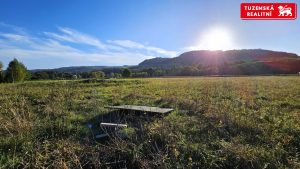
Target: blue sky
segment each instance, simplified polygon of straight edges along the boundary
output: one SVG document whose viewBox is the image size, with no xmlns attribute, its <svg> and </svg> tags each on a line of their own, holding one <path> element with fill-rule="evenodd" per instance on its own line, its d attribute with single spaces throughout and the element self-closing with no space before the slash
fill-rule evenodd
<svg viewBox="0 0 300 169">
<path fill-rule="evenodd" d="M 21 60 L 29 69 L 46 68 L 53 68 L 65 66 L 102 65 L 114 66 L 119 65 L 134 65 L 146 59 L 157 57 L 174 57 L 185 51 L 201 49 L 213 49 L 210 44 L 215 42 L 216 35 L 224 35 L 224 39 L 230 39 L 214 47 L 221 47 L 227 49 L 261 48 L 265 49 L 285 51 L 300 54 L 300 19 L 289 21 L 246 21 L 240 19 L 240 0 L 225 1 L 217 0 L 204 1 L 200 0 L 90 0 L 86 1 L 80 0 L 0 0 L 0 59 L 5 65 L 14 58 Z M 265 0 L 259 2 L 269 2 Z M 298 1 L 290 1 L 298 3 Z"/>
</svg>

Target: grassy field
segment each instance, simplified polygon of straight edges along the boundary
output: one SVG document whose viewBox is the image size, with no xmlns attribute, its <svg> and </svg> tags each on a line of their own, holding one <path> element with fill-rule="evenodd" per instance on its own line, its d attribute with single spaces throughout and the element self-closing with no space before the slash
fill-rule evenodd
<svg viewBox="0 0 300 169">
<path fill-rule="evenodd" d="M 95 168 L 125 165 L 129 168 L 269 168 L 300 168 L 300 77 L 295 76 L 279 77 L 211 77 L 189 78 L 167 78 L 100 80 L 96 82 L 82 81 L 40 81 L 12 84 L 0 84 L 0 168 Z M 92 130 L 87 127 L 88 122 L 98 124 L 94 117 L 109 111 L 103 107 L 110 105 L 119 105 L 122 104 L 129 104 L 153 106 L 171 107 L 176 110 L 163 119 L 159 119 L 150 123 L 145 123 L 143 135 L 137 133 L 134 128 L 128 132 L 129 138 L 125 140 L 116 139 L 104 144 L 96 141 Z M 117 160 L 121 163 L 113 163 Z"/>
</svg>

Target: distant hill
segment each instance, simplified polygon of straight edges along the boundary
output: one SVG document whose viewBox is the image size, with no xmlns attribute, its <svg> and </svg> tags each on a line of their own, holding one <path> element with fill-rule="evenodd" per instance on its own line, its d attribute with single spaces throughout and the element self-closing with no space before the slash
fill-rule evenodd
<svg viewBox="0 0 300 169">
<path fill-rule="evenodd" d="M 35 69 L 30 71 L 33 72 L 48 71 L 52 71 L 62 73 L 75 73 L 90 72 L 100 70 L 112 68 L 121 68 L 118 66 L 113 66 L 115 67 L 109 66 L 72 66 L 68 67 L 64 67 L 52 69 Z"/>
<path fill-rule="evenodd" d="M 155 67 L 160 66 L 165 64 L 163 63 L 169 63 L 167 62 L 173 58 L 166 58 L 156 57 L 158 58 L 148 59 L 147 59 L 140 63 L 138 66 L 143 67 Z"/>
<path fill-rule="evenodd" d="M 196 67 L 201 70 L 202 74 L 210 74 L 222 75 L 233 74 L 231 75 L 240 74 L 289 74 L 296 73 L 300 72 L 300 58 L 298 55 L 291 53 L 272 51 L 268 50 L 256 49 L 251 49 L 247 50 L 239 50 L 217 51 L 213 51 L 203 50 L 186 52 L 182 54 L 177 57 L 171 58 L 159 58 L 149 59 L 142 62 L 138 65 L 141 68 L 145 68 L 154 67 L 158 68 L 169 69 L 181 67 Z"/>
</svg>

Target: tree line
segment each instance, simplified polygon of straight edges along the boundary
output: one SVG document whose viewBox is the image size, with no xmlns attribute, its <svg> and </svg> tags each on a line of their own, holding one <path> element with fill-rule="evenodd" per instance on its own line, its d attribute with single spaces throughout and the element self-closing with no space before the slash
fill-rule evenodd
<svg viewBox="0 0 300 169">
<path fill-rule="evenodd" d="M 148 77 L 171 76 L 197 76 L 222 73 L 225 74 L 230 65 L 226 64 L 217 67 L 215 66 L 204 66 L 200 65 L 182 66 L 176 66 L 165 69 L 152 67 L 150 68 L 130 67 L 132 68 L 108 68 L 96 71 L 88 72 L 75 72 L 71 73 L 65 72 L 59 72 L 47 70 L 43 71 L 32 72 L 28 71 L 25 65 L 14 58 L 9 64 L 6 70 L 3 70 L 3 65 L 0 61 L 0 82 L 14 83 L 15 82 L 21 82 L 25 80 L 57 80 L 80 79 L 93 79 L 114 78 L 143 77 Z"/>
<path fill-rule="evenodd" d="M 75 79 L 92 79 L 115 78 L 126 78 L 130 77 L 137 78 L 167 76 L 191 76 L 214 75 L 245 75 L 268 74 L 273 74 L 280 73 L 279 71 L 273 68 L 259 62 L 246 62 L 242 61 L 230 63 L 224 62 L 223 64 L 215 65 L 200 65 L 178 66 L 174 66 L 166 68 L 156 68 L 158 67 L 142 68 L 137 66 L 128 68 L 105 68 L 100 70 L 89 72 L 74 72 L 70 73 L 66 72 L 59 72 L 47 70 L 43 71 L 32 72 L 28 71 L 25 65 L 17 60 L 18 59 L 13 59 L 8 65 L 7 69 L 3 71 L 3 65 L 0 61 L 0 82 L 14 83 L 15 82 L 21 82 L 25 80 L 52 80 Z"/>
<path fill-rule="evenodd" d="M 98 70 L 98 71 L 87 72 L 73 73 L 60 72 L 50 71 L 44 71 L 30 72 L 23 63 L 19 61 L 15 58 L 11 62 L 10 61 L 5 71 L 4 68 L 3 64 L 0 60 L 0 83 L 9 83 L 22 82 L 26 80 L 60 80 L 65 79 L 63 80 L 70 79 L 96 79 L 111 78 L 132 77 L 132 72 L 129 68 L 125 68 L 117 72 L 103 71 Z"/>
<path fill-rule="evenodd" d="M 81 79 L 95 79 L 114 78 L 119 78 L 126 77 L 124 78 L 132 77 L 132 72 L 130 69 L 126 68 L 123 69 L 117 72 L 109 71 L 105 70 L 105 71 L 100 70 L 89 72 L 75 72 L 71 73 L 67 72 L 63 72 L 49 71 L 51 70 L 33 72 L 31 76 L 31 80 L 62 80 Z"/>
<path fill-rule="evenodd" d="M 155 68 L 140 69 L 130 68 L 106 68 L 100 70 L 89 72 L 60 72 L 48 70 L 33 72 L 31 76 L 32 81 L 33 80 L 52 80 L 73 79 L 93 79 L 112 78 L 127 78 L 131 77 L 134 78 L 153 77 L 166 76 L 168 72 L 164 70 Z"/>
</svg>

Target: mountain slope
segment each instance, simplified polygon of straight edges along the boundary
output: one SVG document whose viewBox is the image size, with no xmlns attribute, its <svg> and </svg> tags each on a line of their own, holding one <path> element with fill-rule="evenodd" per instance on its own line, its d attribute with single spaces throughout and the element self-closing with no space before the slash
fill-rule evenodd
<svg viewBox="0 0 300 169">
<path fill-rule="evenodd" d="M 251 49 L 247 50 L 240 50 L 218 51 L 209 51 L 205 50 L 195 51 L 186 52 L 177 57 L 171 58 L 165 58 L 163 59 L 159 58 L 149 59 L 144 61 L 139 64 L 140 67 L 156 67 L 165 69 L 169 69 L 179 67 L 185 67 L 190 66 L 197 67 L 201 67 L 201 72 L 204 74 L 275 74 L 284 73 L 288 74 L 292 73 L 296 73 L 300 71 L 300 57 L 295 54 L 289 53 L 258 49 Z"/>
</svg>

